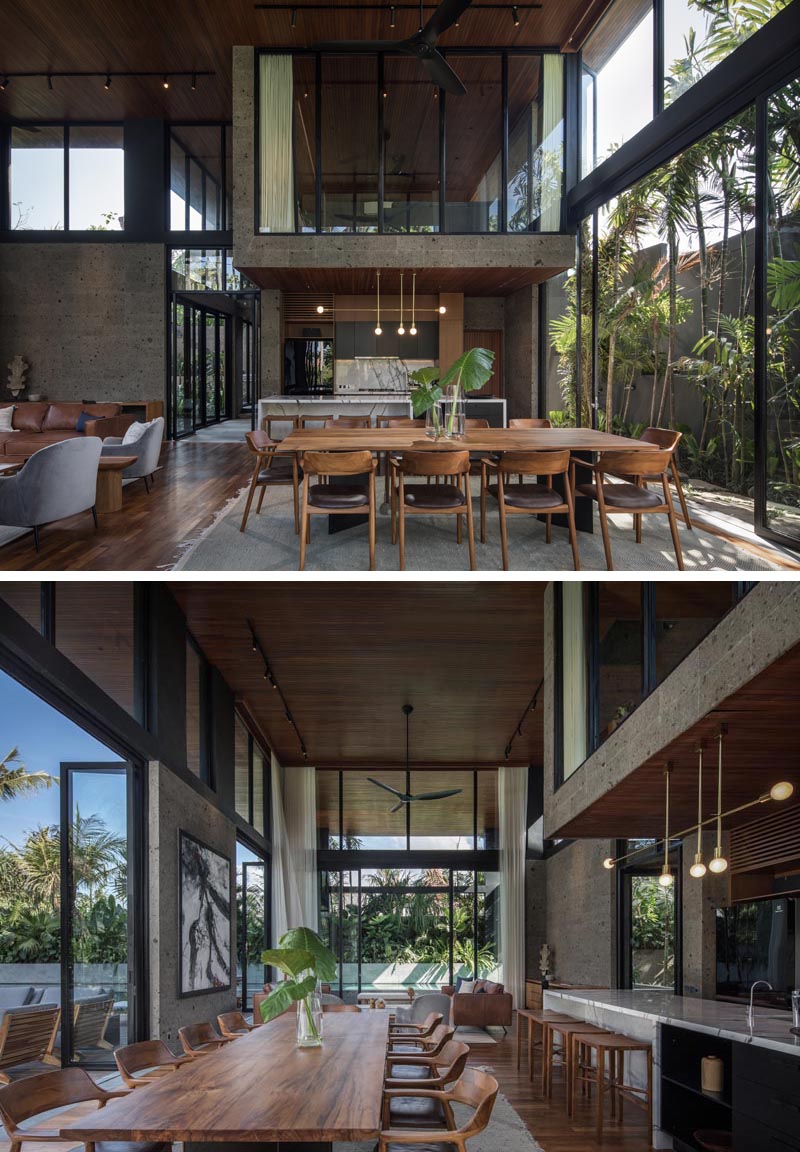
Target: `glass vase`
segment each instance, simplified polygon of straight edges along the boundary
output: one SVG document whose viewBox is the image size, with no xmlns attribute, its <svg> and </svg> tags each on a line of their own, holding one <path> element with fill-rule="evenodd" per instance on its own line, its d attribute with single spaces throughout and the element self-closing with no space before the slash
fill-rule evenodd
<svg viewBox="0 0 800 1152">
<path fill-rule="evenodd" d="M 443 405 L 441 401 L 437 401 L 426 411 L 425 418 L 425 432 L 426 436 L 436 439 L 440 439 L 443 435 Z"/>
<path fill-rule="evenodd" d="M 465 432 L 465 409 L 464 400 L 460 388 L 450 388 L 444 403 L 444 438 L 460 440 L 464 438 Z"/>
<path fill-rule="evenodd" d="M 319 993 L 315 991 L 297 1002 L 297 1018 L 296 1045 L 303 1048 L 321 1046 L 323 1031 L 323 1016 L 321 1000 Z"/>
</svg>

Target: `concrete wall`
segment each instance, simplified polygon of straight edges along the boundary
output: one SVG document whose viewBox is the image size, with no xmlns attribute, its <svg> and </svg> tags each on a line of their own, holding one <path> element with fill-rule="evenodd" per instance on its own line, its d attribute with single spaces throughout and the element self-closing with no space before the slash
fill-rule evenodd
<svg viewBox="0 0 800 1152">
<path fill-rule="evenodd" d="M 464 297 L 464 330 L 503 330 L 505 322 L 505 299 L 501 297 Z"/>
<path fill-rule="evenodd" d="M 283 372 L 282 311 L 282 293 L 277 290 L 265 290 L 261 291 L 261 309 L 260 324 L 261 346 L 260 375 L 261 395 L 280 394 L 282 390 Z"/>
<path fill-rule="evenodd" d="M 712 999 L 716 993 L 716 933 L 715 908 L 729 903 L 729 872 L 718 875 L 708 871 L 702 881 L 692 878 L 689 873 L 696 846 L 696 835 L 684 841 L 682 876 L 682 942 L 683 988 L 684 995 Z M 706 863 L 712 858 L 716 839 L 713 831 L 703 832 L 702 849 Z M 723 835 L 723 851 L 727 855 L 729 835 L 726 831 Z"/>
<path fill-rule="evenodd" d="M 575 841 L 556 853 L 547 860 L 547 942 L 553 950 L 554 973 L 558 980 L 573 983 L 595 984 L 612 987 L 616 984 L 616 874 L 603 868 L 602 862 L 613 850 L 609 841 L 588 841 Z"/>
<path fill-rule="evenodd" d="M 45 243 L 0 245 L 0 365 L 4 365 L 18 353 L 29 363 L 28 390 L 55 401 L 163 399 L 165 392 L 166 335 L 164 247 L 157 244 L 103 243 Z M 1 392 L 5 396 L 5 370 Z"/>
<path fill-rule="evenodd" d="M 505 301 L 505 389 L 509 418 L 520 418 L 536 416 L 538 408 L 538 352 L 539 332 L 538 309 L 538 286 L 527 286 L 507 297 Z"/>
<path fill-rule="evenodd" d="M 236 1004 L 235 976 L 230 990 L 180 998 L 179 992 L 180 968 L 179 874 L 178 859 L 179 829 L 189 832 L 231 860 L 231 899 L 233 904 L 235 887 L 236 832 L 234 823 L 159 762 L 150 762 L 149 769 L 148 873 L 149 903 L 150 994 L 150 1035 L 175 1047 L 178 1029 L 184 1024 L 204 1021 L 215 1022 L 217 1014 L 233 1009 Z M 235 914 L 231 923 L 231 961 L 235 964 Z"/>
</svg>

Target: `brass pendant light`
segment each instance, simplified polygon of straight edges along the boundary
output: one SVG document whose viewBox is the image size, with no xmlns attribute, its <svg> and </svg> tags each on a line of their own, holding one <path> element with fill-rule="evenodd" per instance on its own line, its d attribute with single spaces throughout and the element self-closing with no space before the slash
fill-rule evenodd
<svg viewBox="0 0 800 1152">
<path fill-rule="evenodd" d="M 669 830 L 670 775 L 671 769 L 671 765 L 667 765 L 665 769 L 665 825 L 664 848 L 664 861 L 658 881 L 662 887 L 667 888 L 673 885 L 674 879 L 669 862 L 669 843 L 670 845 Z"/>
<path fill-rule="evenodd" d="M 415 322 L 415 294 L 416 272 L 412 273 L 412 312 L 410 334 L 413 336 L 417 334 L 417 330 Z"/>
<path fill-rule="evenodd" d="M 376 336 L 380 336 L 382 333 L 382 329 L 380 323 L 380 278 L 381 274 L 380 270 L 377 270 L 377 280 L 376 311 L 376 326 L 374 330 Z"/>
<path fill-rule="evenodd" d="M 702 784 L 703 762 L 703 747 L 702 742 L 698 748 L 698 812 L 697 835 L 697 847 L 693 862 L 690 868 L 690 875 L 695 878 L 701 878 L 705 875 L 707 870 L 702 855 Z"/>
<path fill-rule="evenodd" d="M 722 834 L 722 778 L 724 727 L 718 733 L 718 770 L 717 793 L 717 835 L 713 858 L 709 863 L 709 870 L 717 874 L 724 872 L 728 868 L 728 863 L 722 852 L 721 838 Z"/>
<path fill-rule="evenodd" d="M 399 326 L 397 330 L 398 335 L 403 336 L 405 333 L 405 329 L 403 323 L 403 285 L 404 275 L 401 271 L 400 278 L 400 313 Z"/>
</svg>

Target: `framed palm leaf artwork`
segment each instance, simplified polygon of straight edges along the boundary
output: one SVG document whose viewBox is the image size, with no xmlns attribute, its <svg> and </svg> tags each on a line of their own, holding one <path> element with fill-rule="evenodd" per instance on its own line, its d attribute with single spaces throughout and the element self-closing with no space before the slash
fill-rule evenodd
<svg viewBox="0 0 800 1152">
<path fill-rule="evenodd" d="M 227 990 L 232 986 L 231 941 L 231 860 L 182 829 L 179 834 L 180 920 L 180 941 L 181 953 L 179 994 L 183 997 Z"/>
</svg>

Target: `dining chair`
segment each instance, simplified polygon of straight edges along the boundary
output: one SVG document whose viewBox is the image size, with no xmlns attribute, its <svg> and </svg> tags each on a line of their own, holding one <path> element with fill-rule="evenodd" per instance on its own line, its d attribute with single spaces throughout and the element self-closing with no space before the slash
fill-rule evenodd
<svg viewBox="0 0 800 1152">
<path fill-rule="evenodd" d="M 291 455 L 278 455 L 280 442 L 272 440 L 265 431 L 248 431 L 245 436 L 249 450 L 255 455 L 255 461 L 246 503 L 239 532 L 244 532 L 256 490 L 261 488 L 255 515 L 260 513 L 266 489 L 272 486 L 292 486 L 294 511 L 295 535 L 299 533 L 299 485 L 303 478 L 302 469 L 295 467 Z"/>
<path fill-rule="evenodd" d="M 294 419 L 295 429 L 300 430 L 306 428 L 310 424 L 316 425 L 318 424 L 324 426 L 327 422 L 335 419 L 335 416 L 331 414 L 314 414 L 309 413 L 299 415 Z"/>
<path fill-rule="evenodd" d="M 390 1089 L 386 1093 L 390 1103 L 403 1097 L 415 1096 L 440 1103 L 448 1130 L 444 1133 L 435 1128 L 428 1131 L 422 1123 L 418 1129 L 390 1128 L 381 1129 L 378 1139 L 378 1152 L 399 1152 L 407 1145 L 424 1146 L 426 1152 L 442 1152 L 454 1148 L 459 1152 L 466 1152 L 466 1142 L 487 1129 L 498 1093 L 498 1084 L 495 1078 L 475 1068 L 468 1068 L 451 1088 L 444 1090 L 409 1088 Z M 453 1108 L 453 1104 L 466 1105 L 471 1111 L 461 1126 L 457 1126 Z"/>
<path fill-rule="evenodd" d="M 338 416 L 324 420 L 324 428 L 346 428 L 350 429 L 365 428 L 370 428 L 372 425 L 370 415 L 361 415 L 359 416 Z"/>
<path fill-rule="evenodd" d="M 692 531 L 692 524 L 683 490 L 677 465 L 677 448 L 682 436 L 682 432 L 674 430 L 655 427 L 648 427 L 642 433 L 638 440 L 671 452 L 671 459 L 669 471 L 677 493 L 681 506 L 683 518 L 687 528 Z M 622 480 L 630 481 L 630 473 L 619 475 Z M 659 477 L 651 476 L 642 479 L 655 481 Z"/>
<path fill-rule="evenodd" d="M 597 502 L 608 570 L 614 570 L 608 528 L 608 516 L 612 514 L 633 514 L 636 543 L 642 543 L 642 516 L 646 514 L 667 514 L 678 568 L 684 571 L 684 566 L 674 506 L 668 477 L 672 456 L 671 450 L 654 448 L 634 451 L 602 451 L 593 464 L 573 457 L 570 467 L 573 495 L 587 497 Z M 592 483 L 575 484 L 575 466 L 590 468 L 595 476 Z M 606 484 L 605 475 L 627 475 L 630 480 Z M 647 487 L 647 479 L 661 483 L 662 494 Z"/>
<path fill-rule="evenodd" d="M 508 420 L 508 428 L 535 430 L 536 429 L 545 429 L 552 428 L 552 421 L 546 418 L 512 418 Z"/>
<path fill-rule="evenodd" d="M 60 1064 L 60 1059 L 53 1054 L 61 1018 L 61 1010 L 58 1004 L 44 1006 L 34 1005 L 4 1011 L 0 1023 L 0 1084 L 7 1083 L 11 1077 L 5 1069 L 11 1070 L 20 1065 L 35 1063 Z"/>
<path fill-rule="evenodd" d="M 405 452 L 399 461 L 390 460 L 392 471 L 392 544 L 397 541 L 397 512 L 399 507 L 399 549 L 400 569 L 405 570 L 405 515 L 455 515 L 457 523 L 457 543 L 462 544 L 462 515 L 467 515 L 467 531 L 471 571 L 475 569 L 474 527 L 471 493 L 469 485 L 470 455 L 467 450 L 446 451 L 433 450 L 417 452 Z M 431 486 L 424 484 L 406 484 L 405 476 L 422 477 L 435 477 L 446 482 Z"/>
<path fill-rule="evenodd" d="M 115 1049 L 114 1057 L 123 1082 L 131 1089 L 152 1083 L 193 1060 L 191 1056 L 176 1056 L 161 1040 L 147 1040 Z"/>
<path fill-rule="evenodd" d="M 546 543 L 551 544 L 551 523 L 553 514 L 566 514 L 575 572 L 580 570 L 580 563 L 574 513 L 574 501 L 570 473 L 570 453 L 568 449 L 554 451 L 511 451 L 504 453 L 500 459 L 484 458 L 482 462 L 481 491 L 481 542 L 485 544 L 486 495 L 494 496 L 498 503 L 503 569 L 508 570 L 507 518 L 511 515 L 544 516 L 546 521 Z M 508 482 L 512 475 L 534 477 L 534 482 L 513 484 Z M 553 478 L 561 476 L 564 492 L 563 497 L 553 486 Z M 494 474 L 497 483 L 489 483 Z M 542 477 L 547 483 L 540 483 Z"/>
<path fill-rule="evenodd" d="M 425 420 L 406 417 L 378 417 L 377 426 L 389 429 L 398 428 L 425 428 Z M 383 460 L 385 474 L 384 495 L 384 502 L 388 503 L 390 499 L 390 484 L 391 470 L 389 461 L 392 456 L 399 459 L 402 454 L 398 452 L 384 452 L 379 455 Z"/>
<path fill-rule="evenodd" d="M 233 1039 L 246 1034 L 253 1030 L 258 1025 L 249 1023 L 241 1012 L 236 1010 L 218 1015 L 217 1022 L 222 1036 Z"/>
<path fill-rule="evenodd" d="M 208 1055 L 231 1042 L 231 1038 L 221 1036 L 209 1023 L 201 1022 L 184 1026 L 179 1029 L 178 1033 L 184 1052 L 191 1057 Z"/>
<path fill-rule="evenodd" d="M 455 1040 L 448 1040 L 439 1054 L 434 1056 L 428 1055 L 394 1054 L 387 1056 L 387 1075 L 383 1083 L 386 1088 L 417 1085 L 424 1088 L 443 1088 L 459 1078 L 465 1067 L 470 1050 L 469 1045 Z M 402 1069 L 402 1075 L 398 1075 L 396 1069 Z"/>
<path fill-rule="evenodd" d="M 411 1022 L 405 1023 L 396 1022 L 390 1025 L 389 1033 L 390 1037 L 397 1036 L 415 1036 L 419 1038 L 425 1038 L 431 1035 L 435 1027 L 443 1021 L 443 1015 L 439 1012 L 430 1012 L 420 1024 Z"/>
<path fill-rule="evenodd" d="M 360 1013 L 361 1009 L 358 1005 L 342 1004 L 326 1004 L 322 1003 L 322 1010 L 324 1014 L 335 1013 Z"/>
<path fill-rule="evenodd" d="M 47 1115 L 50 1127 L 31 1126 L 29 1122 L 39 1117 L 79 1104 L 94 1102 L 102 1109 L 109 1100 L 129 1095 L 127 1091 L 118 1090 L 108 1091 L 96 1084 L 83 1068 L 70 1067 L 23 1078 L 0 1088 L 0 1117 L 10 1141 L 10 1152 L 20 1152 L 24 1143 L 46 1143 L 51 1150 L 54 1145 L 74 1150 L 76 1141 L 61 1139 L 58 1116 Z M 171 1146 L 161 1141 L 145 1142 L 114 1141 L 113 1146 L 114 1152 L 165 1152 Z"/>
<path fill-rule="evenodd" d="M 306 544 L 310 537 L 311 516 L 336 514 L 348 515 L 369 513 L 369 570 L 375 569 L 375 461 L 369 450 L 350 452 L 306 452 L 303 457 L 302 466 L 307 478 L 303 493 L 300 546 L 300 571 L 305 569 Z M 310 477 L 357 476 L 369 473 L 367 484 L 359 483 L 335 485 L 310 482 Z"/>
<path fill-rule="evenodd" d="M 441 1052 L 445 1044 L 454 1036 L 455 1028 L 452 1024 L 438 1024 L 429 1038 L 409 1037 L 394 1038 L 389 1040 L 387 1054 L 406 1053 L 436 1056 Z"/>
</svg>

